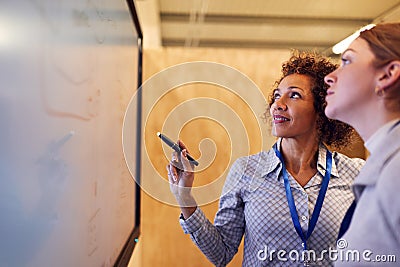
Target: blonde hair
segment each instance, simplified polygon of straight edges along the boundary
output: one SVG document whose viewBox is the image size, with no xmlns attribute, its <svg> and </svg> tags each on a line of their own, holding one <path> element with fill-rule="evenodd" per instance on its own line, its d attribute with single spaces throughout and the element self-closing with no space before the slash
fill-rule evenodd
<svg viewBox="0 0 400 267">
<path fill-rule="evenodd" d="M 361 32 L 359 38 L 363 39 L 368 43 L 371 50 L 375 57 L 374 63 L 374 67 L 379 68 L 384 66 L 390 62 L 396 60 L 400 60 L 400 23 L 396 22 L 397 23 L 383 23 L 379 24 L 372 28 L 368 30 Z M 399 79 L 385 90 L 384 96 L 391 107 L 400 110 L 400 79 Z"/>
</svg>

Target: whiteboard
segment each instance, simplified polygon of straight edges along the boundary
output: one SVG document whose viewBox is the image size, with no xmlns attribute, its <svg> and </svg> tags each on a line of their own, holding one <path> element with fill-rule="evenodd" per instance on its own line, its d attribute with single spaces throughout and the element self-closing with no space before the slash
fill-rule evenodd
<svg viewBox="0 0 400 267">
<path fill-rule="evenodd" d="M 127 3 L 123 1 L 105 0 L 1 0 L 0 5 L 0 176 L 0 266 L 113 266 L 135 225 L 135 182 L 126 165 L 122 145 L 122 126 L 126 108 L 138 85 L 138 38 Z M 131 159 L 136 161 L 133 142 L 130 150 L 126 151 L 132 155 Z"/>
</svg>

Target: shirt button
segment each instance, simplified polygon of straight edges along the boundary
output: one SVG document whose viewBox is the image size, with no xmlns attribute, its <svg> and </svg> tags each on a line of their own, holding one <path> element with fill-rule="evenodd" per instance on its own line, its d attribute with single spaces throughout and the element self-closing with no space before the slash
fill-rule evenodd
<svg viewBox="0 0 400 267">
<path fill-rule="evenodd" d="M 308 220 L 307 219 L 307 216 L 303 215 L 302 217 L 301 215 L 301 219 L 304 221 Z"/>
</svg>

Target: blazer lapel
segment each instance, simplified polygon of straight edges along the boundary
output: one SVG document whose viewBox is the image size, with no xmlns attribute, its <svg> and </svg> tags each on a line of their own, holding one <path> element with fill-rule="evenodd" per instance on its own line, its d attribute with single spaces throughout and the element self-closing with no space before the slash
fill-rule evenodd
<svg viewBox="0 0 400 267">
<path fill-rule="evenodd" d="M 373 186 L 377 183 L 382 169 L 387 162 L 394 154 L 400 150 L 400 125 L 397 124 L 387 135 L 386 141 L 382 144 L 380 148 L 372 154 L 370 156 L 367 160 L 364 166 L 361 170 L 358 176 L 354 181 L 353 190 L 355 194 L 356 200 L 358 200 L 362 193 L 365 187 L 369 185 Z"/>
</svg>

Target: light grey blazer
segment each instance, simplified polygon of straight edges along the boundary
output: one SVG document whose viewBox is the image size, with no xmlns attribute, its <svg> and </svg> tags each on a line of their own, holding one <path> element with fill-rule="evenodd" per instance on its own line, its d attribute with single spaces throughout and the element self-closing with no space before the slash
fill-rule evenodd
<svg viewBox="0 0 400 267">
<path fill-rule="evenodd" d="M 349 229 L 338 243 L 338 248 L 345 248 L 338 251 L 338 259 L 335 266 L 400 266 L 400 124 L 398 123 L 387 135 L 384 143 L 380 146 L 379 150 L 370 155 L 361 171 L 359 175 L 355 180 L 353 188 L 357 204 Z M 356 258 L 358 253 L 359 259 Z"/>
</svg>

